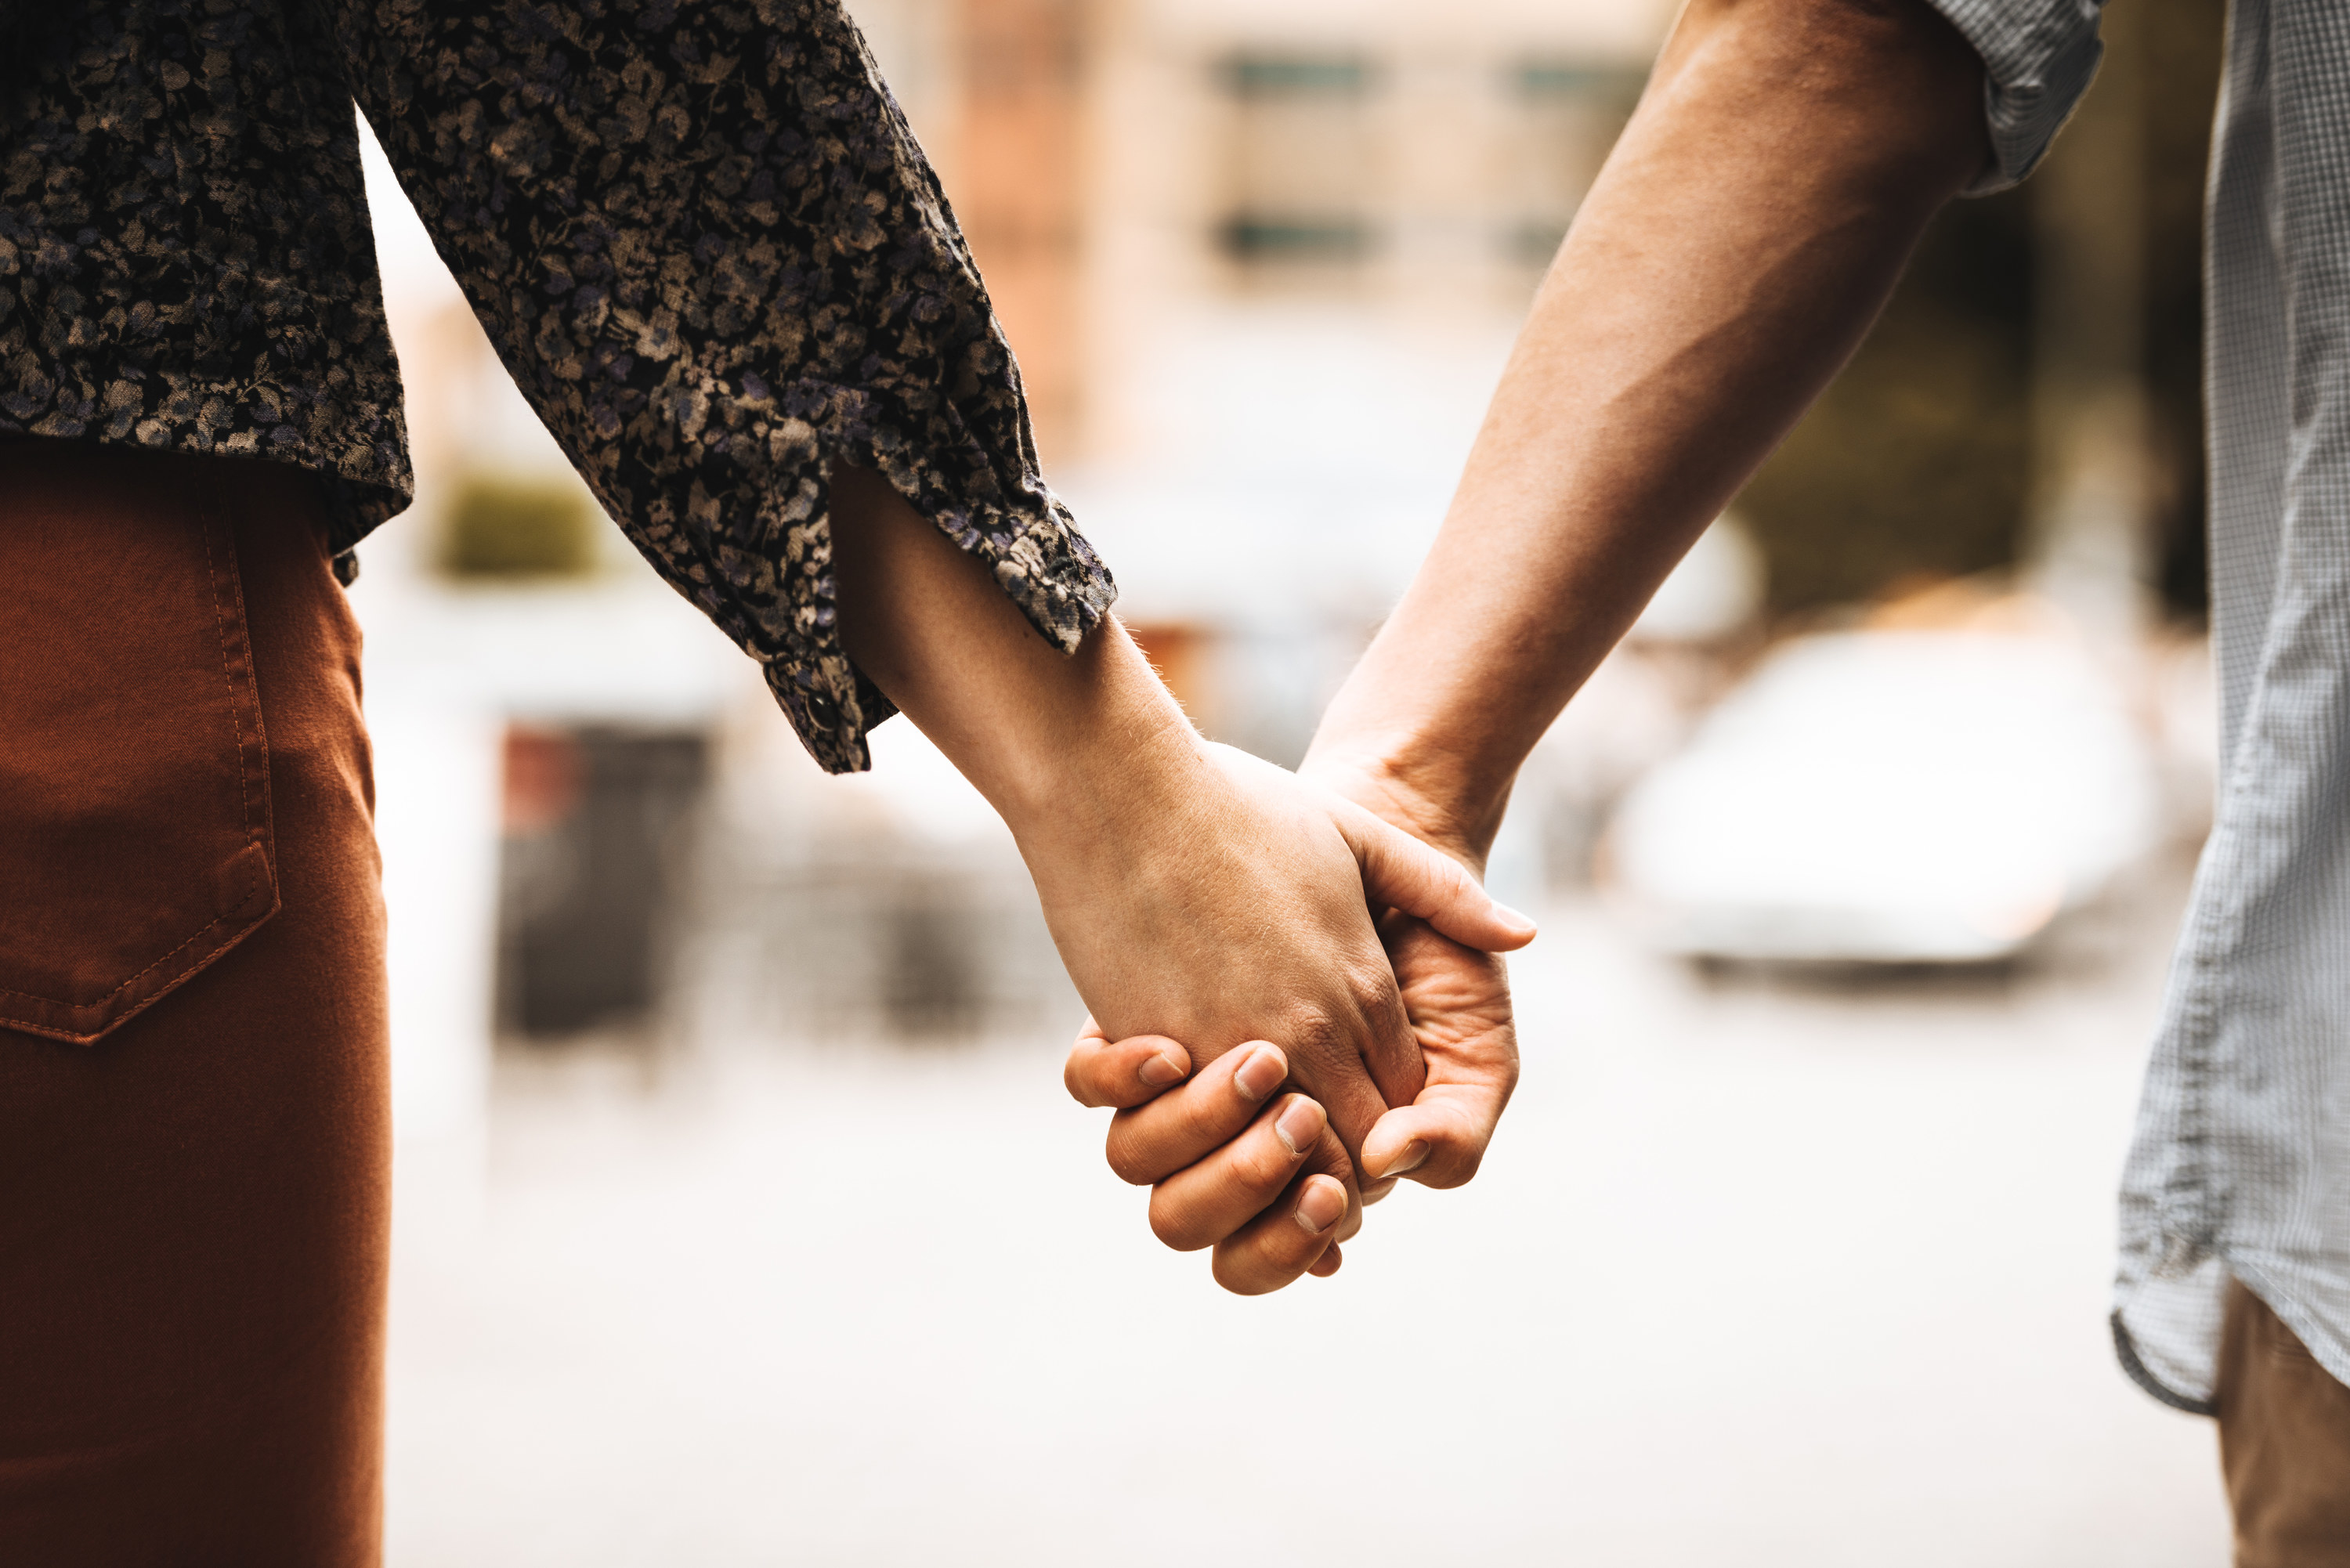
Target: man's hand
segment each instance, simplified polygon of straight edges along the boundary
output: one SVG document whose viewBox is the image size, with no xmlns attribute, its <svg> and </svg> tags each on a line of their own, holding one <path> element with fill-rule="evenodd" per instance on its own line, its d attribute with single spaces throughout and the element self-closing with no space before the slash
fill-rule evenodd
<svg viewBox="0 0 2350 1568">
<path fill-rule="evenodd" d="M 1400 909 L 1390 909 L 1381 916 L 1380 933 L 1423 1061 L 1423 1085 L 1411 1102 L 1393 1107 L 1366 1137 L 1361 1156 L 1367 1180 L 1380 1184 L 1404 1176 L 1435 1189 L 1460 1186 L 1473 1177 L 1518 1079 L 1519 1057 L 1506 967 L 1493 953 L 1465 947 Z M 1451 857 L 1470 875 L 1482 877 L 1491 835 L 1461 823 L 1381 764 L 1370 738 L 1358 740 L 1326 722 L 1300 774 Z M 1368 1194 L 1374 1199 L 1387 1189 L 1383 1184 Z"/>
<path fill-rule="evenodd" d="M 1506 968 L 1501 958 L 1452 942 L 1424 922 L 1390 910 L 1380 929 L 1424 1063 L 1424 1085 L 1410 1103 L 1392 1108 L 1375 1124 L 1363 1147 L 1362 1164 L 1376 1184 L 1366 1195 L 1375 1200 L 1398 1178 L 1441 1189 L 1463 1185 L 1475 1175 L 1519 1077 L 1519 1055 Z"/>
</svg>

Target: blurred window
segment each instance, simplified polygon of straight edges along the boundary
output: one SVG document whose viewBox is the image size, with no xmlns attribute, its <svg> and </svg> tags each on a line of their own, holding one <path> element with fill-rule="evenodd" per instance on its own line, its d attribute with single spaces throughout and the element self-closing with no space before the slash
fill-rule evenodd
<svg viewBox="0 0 2350 1568">
<path fill-rule="evenodd" d="M 1226 58 L 1218 68 L 1218 81 L 1232 111 L 1225 214 L 1218 236 L 1225 254 L 1247 266 L 1299 263 L 1347 265 L 1367 257 L 1378 240 L 1371 218 L 1373 174 L 1368 104 L 1378 85 L 1377 70 L 1357 56 L 1244 53 Z"/>
</svg>

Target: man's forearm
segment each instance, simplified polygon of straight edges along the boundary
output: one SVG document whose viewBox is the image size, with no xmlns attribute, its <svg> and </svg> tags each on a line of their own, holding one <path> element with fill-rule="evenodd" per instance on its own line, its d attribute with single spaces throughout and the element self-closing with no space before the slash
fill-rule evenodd
<svg viewBox="0 0 2350 1568">
<path fill-rule="evenodd" d="M 1307 763 L 1385 815 L 1474 860 L 1490 846 L 1517 767 L 1575 689 L 1629 626 L 1662 578 L 1845 362 L 1881 308 L 1927 220 L 1987 164 L 1980 60 L 1949 24 L 1918 0 L 1691 0 L 1644 98 L 1545 278 L 1491 407 L 1438 541 L 1401 604 L 1331 707 Z"/>
</svg>

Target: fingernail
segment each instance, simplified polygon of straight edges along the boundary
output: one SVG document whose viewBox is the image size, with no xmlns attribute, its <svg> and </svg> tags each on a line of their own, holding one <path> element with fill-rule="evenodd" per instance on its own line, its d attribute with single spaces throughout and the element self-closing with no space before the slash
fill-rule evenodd
<svg viewBox="0 0 2350 1568">
<path fill-rule="evenodd" d="M 1235 1086 L 1243 1097 L 1253 1103 L 1263 1102 L 1286 1077 L 1285 1062 L 1278 1051 L 1269 1046 L 1259 1046 L 1234 1075 Z"/>
<path fill-rule="evenodd" d="M 1182 1067 L 1168 1055 L 1161 1054 L 1151 1057 L 1138 1068 L 1138 1076 L 1145 1085 L 1161 1089 L 1179 1081 L 1184 1076 Z"/>
<path fill-rule="evenodd" d="M 1309 1235 L 1317 1235 L 1344 1216 L 1347 1205 L 1344 1189 L 1334 1178 L 1317 1177 L 1308 1181 L 1294 1211 L 1295 1221 Z"/>
<path fill-rule="evenodd" d="M 1529 916 L 1496 900 L 1492 905 L 1493 913 L 1500 919 L 1528 928 L 1534 928 L 1536 922 Z"/>
<path fill-rule="evenodd" d="M 1281 1112 L 1274 1124 L 1274 1130 L 1292 1156 L 1301 1155 L 1318 1138 L 1326 1121 L 1325 1111 L 1316 1102 L 1301 1096 L 1296 1097 Z"/>
<path fill-rule="evenodd" d="M 1424 1141 L 1413 1140 L 1406 1145 L 1399 1154 L 1378 1176 L 1378 1179 L 1384 1180 L 1403 1175 L 1418 1168 L 1425 1162 L 1430 1153 L 1430 1147 Z"/>
</svg>

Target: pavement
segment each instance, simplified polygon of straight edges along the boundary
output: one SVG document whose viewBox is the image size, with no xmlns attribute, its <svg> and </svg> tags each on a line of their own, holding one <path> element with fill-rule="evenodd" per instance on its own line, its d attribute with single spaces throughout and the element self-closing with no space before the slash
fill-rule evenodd
<svg viewBox="0 0 2350 1568">
<path fill-rule="evenodd" d="M 1218 1292 L 1201 1258 L 1165 1252 L 1098 1157 L 1103 1116 L 1069 1106 L 1056 1082 L 1065 1034 L 954 1047 L 738 1038 L 650 1052 L 508 1053 L 500 1062 L 485 1147 L 412 1145 L 401 1154 L 391 1334 L 389 1554 L 395 1568 L 773 1564 L 1541 1564 L 1960 1568 L 2218 1568 L 2229 1545 L 2211 1427 L 2140 1395 L 2115 1367 L 2106 1321 L 2114 1194 L 2186 869 L 2166 862 L 2022 967 L 1966 976 L 1700 972 L 1645 954 L 1596 901 L 1556 901 L 1537 945 L 1514 961 L 1526 1074 L 1482 1176 L 1459 1192 L 1405 1189 L 1376 1210 L 1338 1276 L 1253 1301 Z"/>
</svg>

